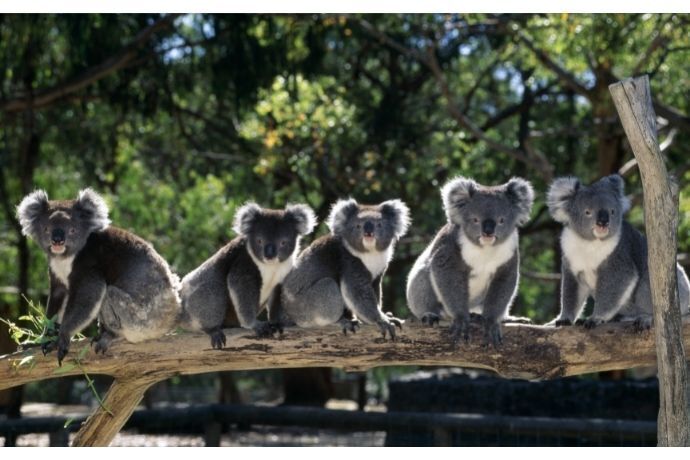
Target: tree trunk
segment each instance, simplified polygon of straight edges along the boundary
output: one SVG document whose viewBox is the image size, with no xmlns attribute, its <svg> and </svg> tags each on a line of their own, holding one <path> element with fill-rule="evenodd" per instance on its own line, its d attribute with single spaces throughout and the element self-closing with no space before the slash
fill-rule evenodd
<svg viewBox="0 0 690 460">
<path fill-rule="evenodd" d="M 644 195 L 645 224 L 648 241 L 648 260 L 651 284 L 660 396 L 660 408 L 658 422 L 658 445 L 663 446 L 690 446 L 690 417 L 688 405 L 686 357 L 683 346 L 681 318 L 677 287 L 676 256 L 676 236 L 678 217 L 678 189 L 670 180 L 658 145 L 655 118 L 648 77 L 644 76 L 613 84 L 609 87 L 626 133 L 638 163 L 642 180 Z"/>
</svg>

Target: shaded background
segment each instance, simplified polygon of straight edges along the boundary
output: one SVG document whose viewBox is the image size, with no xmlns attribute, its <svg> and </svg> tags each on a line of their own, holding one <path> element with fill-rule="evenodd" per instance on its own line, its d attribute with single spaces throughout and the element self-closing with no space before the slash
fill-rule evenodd
<svg viewBox="0 0 690 460">
<path fill-rule="evenodd" d="M 485 184 L 503 183 L 516 174 L 532 181 L 538 194 L 532 219 L 521 233 L 522 281 L 513 312 L 543 322 L 558 312 L 558 225 L 549 218 L 543 195 L 552 177 L 571 173 L 588 182 L 614 172 L 624 173 L 634 205 L 628 219 L 643 228 L 640 177 L 606 86 L 634 74 L 649 73 L 666 164 L 681 184 L 679 247 L 682 264 L 690 247 L 689 149 L 690 137 L 689 16 L 680 14 L 512 15 L 90 15 L 1 15 L 0 22 L 0 317 L 17 319 L 27 308 L 22 296 L 45 303 L 48 284 L 45 256 L 22 236 L 14 208 L 33 188 L 45 188 L 52 198 L 73 198 L 78 190 L 89 185 L 103 194 L 110 205 L 113 222 L 148 239 L 182 277 L 234 236 L 230 228 L 234 209 L 250 198 L 269 207 L 283 207 L 287 201 L 308 202 L 323 221 L 333 200 L 349 195 L 365 203 L 399 197 L 411 206 L 413 225 L 399 245 L 384 282 L 384 306 L 406 318 L 404 289 L 407 271 L 444 220 L 438 188 L 455 174 L 468 175 Z M 243 374 L 238 385 L 231 376 L 221 391 L 228 400 L 246 399 L 250 388 L 316 382 L 323 390 L 308 389 L 308 395 L 332 392 L 329 370 L 300 375 Z M 0 405 L 17 404 L 19 392 L 0 392 Z M 0 353 L 15 349 L 0 325 Z M 388 369 L 370 375 L 370 380 L 384 382 L 389 374 L 407 371 Z M 327 232 L 321 224 L 313 237 Z"/>
</svg>

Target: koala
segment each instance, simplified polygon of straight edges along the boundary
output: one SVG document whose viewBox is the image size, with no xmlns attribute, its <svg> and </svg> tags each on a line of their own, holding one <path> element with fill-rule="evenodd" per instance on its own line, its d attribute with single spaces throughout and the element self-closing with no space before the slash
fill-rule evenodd
<svg viewBox="0 0 690 460">
<path fill-rule="evenodd" d="M 610 175 L 588 186 L 583 186 L 576 177 L 564 177 L 555 180 L 550 187 L 547 197 L 547 203 L 551 216 L 564 226 L 561 236 L 562 264 L 561 297 L 561 308 L 559 316 L 547 324 L 559 326 L 573 324 L 581 313 L 589 296 L 595 301 L 593 313 L 584 323 L 585 328 L 591 328 L 615 318 L 634 321 L 634 328 L 639 331 L 650 329 L 652 322 L 652 304 L 647 259 L 647 239 L 622 218 L 631 205 L 624 193 L 624 181 L 620 175 Z M 680 305 L 682 314 L 687 315 L 690 296 L 690 284 L 687 276 L 681 267 L 677 264 L 677 275 Z"/>
<path fill-rule="evenodd" d="M 100 331 L 94 340 L 96 352 L 105 352 L 113 338 L 120 337 L 134 343 L 160 337 L 175 327 L 181 308 L 177 292 L 179 280 L 171 271 L 167 263 L 147 241 L 125 230 L 110 226 L 109 211 L 104 199 L 91 189 L 80 190 L 75 200 L 49 201 L 46 191 L 38 190 L 26 196 L 18 206 L 17 213 L 23 234 L 35 240 L 48 256 L 50 290 L 46 314 L 50 318 L 54 318 L 59 325 L 57 340 L 43 345 L 44 355 L 57 346 L 57 358 L 60 365 L 68 352 L 72 336 L 87 327 L 97 317 Z"/>
<path fill-rule="evenodd" d="M 257 315 L 267 306 L 279 299 L 278 286 L 292 269 L 299 250 L 299 237 L 311 233 L 316 223 L 315 215 L 309 206 L 302 204 L 290 204 L 283 210 L 263 209 L 255 203 L 247 203 L 235 213 L 233 230 L 239 235 L 201 265 L 182 279 L 180 292 L 184 311 L 182 323 L 187 328 L 203 331 L 210 335 L 212 348 L 222 349 L 227 340 L 221 328 L 225 325 L 252 329 L 261 337 L 272 336 L 276 329 L 272 324 L 272 310 L 268 309 L 271 322 L 257 320 Z M 224 324 L 227 315 L 230 319 Z"/>
<path fill-rule="evenodd" d="M 483 317 L 485 342 L 497 347 L 502 340 L 500 323 L 507 319 L 519 319 L 508 316 L 509 310 L 516 294 L 519 280 L 519 266 L 518 227 L 526 223 L 529 219 L 534 197 L 533 189 L 530 183 L 520 178 L 513 178 L 503 185 L 488 187 L 464 177 L 456 177 L 442 187 L 441 192 L 447 223 L 440 230 L 431 243 L 417 259 L 408 277 L 407 290 L 407 301 L 412 313 L 424 323 L 433 326 L 442 316 L 451 320 L 451 336 L 455 342 L 461 338 L 468 342 L 470 313 L 479 313 Z"/>
<path fill-rule="evenodd" d="M 335 202 L 326 221 L 331 233 L 316 240 L 300 255 L 293 270 L 288 274 L 283 284 L 280 316 L 286 316 L 300 327 L 314 327 L 339 324 L 345 333 L 357 331 L 361 319 L 366 323 L 378 325 L 384 337 L 395 338 L 395 326 L 402 328 L 403 321 L 382 310 L 381 280 L 393 255 L 395 244 L 406 232 L 410 221 L 408 208 L 401 200 L 391 200 L 375 205 L 362 205 L 352 198 Z"/>
</svg>

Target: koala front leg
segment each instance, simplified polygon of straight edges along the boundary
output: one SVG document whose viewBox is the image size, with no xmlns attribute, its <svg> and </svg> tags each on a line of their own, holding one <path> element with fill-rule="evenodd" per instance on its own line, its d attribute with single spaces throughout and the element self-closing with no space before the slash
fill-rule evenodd
<svg viewBox="0 0 690 460">
<path fill-rule="evenodd" d="M 438 251 L 432 258 L 430 269 L 431 284 L 446 313 L 452 318 L 451 331 L 452 340 L 456 342 L 462 339 L 469 343 L 469 326 L 470 322 L 469 301 L 468 271 L 467 267 L 463 267 L 460 251 Z"/>
<path fill-rule="evenodd" d="M 50 286 L 50 292 L 46 309 L 46 317 L 53 322 L 54 329 L 47 327 L 43 332 L 41 348 L 44 355 L 51 351 L 56 344 L 57 335 L 59 331 L 59 323 L 61 312 L 68 294 L 66 286 L 59 281 L 51 272 L 49 272 Z"/>
<path fill-rule="evenodd" d="M 105 280 L 96 274 L 91 273 L 78 276 L 73 276 L 74 280 L 71 284 L 69 294 L 63 315 L 62 322 L 58 336 L 57 351 L 57 357 L 59 366 L 68 352 L 71 338 L 75 334 L 79 332 L 87 326 L 97 317 L 106 293 L 106 285 Z"/>
<path fill-rule="evenodd" d="M 551 326 L 566 326 L 574 324 L 584 308 L 589 292 L 587 288 L 579 282 L 567 265 L 565 258 L 562 265 L 561 294 L 561 310 L 559 316 L 547 324 Z"/>
<path fill-rule="evenodd" d="M 373 287 L 369 273 L 364 271 L 364 267 L 358 269 L 353 267 L 351 270 L 345 270 L 341 279 L 340 287 L 343 298 L 348 308 L 355 314 L 369 324 L 377 324 L 381 330 L 384 338 L 388 334 L 393 341 L 395 338 L 395 326 L 401 327 L 402 322 L 396 318 L 388 316 L 381 311 L 378 301 L 376 291 Z"/>
<path fill-rule="evenodd" d="M 231 300 L 241 327 L 254 330 L 258 337 L 267 337 L 272 335 L 270 326 L 268 322 L 258 320 L 257 316 L 260 311 L 260 277 L 258 283 L 253 279 L 245 276 L 232 274 L 228 274 L 228 289 Z"/>
<path fill-rule="evenodd" d="M 282 293 L 282 285 L 278 284 L 273 290 L 267 302 L 267 312 L 268 322 L 273 332 L 277 332 L 282 335 L 284 331 L 284 327 L 286 324 L 286 315 L 281 301 Z"/>
<path fill-rule="evenodd" d="M 496 349 L 502 343 L 501 320 L 507 315 L 510 306 L 516 293 L 518 284 L 519 256 L 517 251 L 508 262 L 498 268 L 492 280 L 489 285 L 487 293 L 485 297 L 482 313 L 484 324 L 484 335 L 485 345 L 492 344 Z"/>
<path fill-rule="evenodd" d="M 594 297 L 595 302 L 593 311 L 591 316 L 585 321 L 584 326 L 588 329 L 594 328 L 598 325 L 609 321 L 614 318 L 624 305 L 629 302 L 639 280 L 637 273 L 632 270 L 624 270 L 620 265 L 617 269 L 616 276 L 607 276 L 609 273 L 599 271 Z"/>
</svg>

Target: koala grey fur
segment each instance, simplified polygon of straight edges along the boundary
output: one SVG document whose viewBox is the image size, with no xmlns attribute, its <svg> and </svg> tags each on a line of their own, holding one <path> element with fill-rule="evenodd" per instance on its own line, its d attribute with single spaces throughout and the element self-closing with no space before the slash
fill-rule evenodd
<svg viewBox="0 0 690 460">
<path fill-rule="evenodd" d="M 45 191 L 38 190 L 26 196 L 17 207 L 17 214 L 24 234 L 34 239 L 47 254 L 49 264 L 50 292 L 46 314 L 48 318 L 55 318 L 60 327 L 57 338 L 57 357 L 60 364 L 68 351 L 71 337 L 82 330 L 98 317 L 100 335 L 94 340 L 96 352 L 105 352 L 113 338 L 122 337 L 132 343 L 161 337 L 175 326 L 182 308 L 177 293 L 179 279 L 171 272 L 167 263 L 148 242 L 129 232 L 110 226 L 106 202 L 95 192 L 88 188 L 79 192 L 76 200 L 50 201 Z M 49 352 L 56 344 L 48 341 L 43 347 L 44 354 Z"/>
<path fill-rule="evenodd" d="M 279 299 L 279 286 L 286 274 L 292 269 L 299 250 L 299 237 L 310 233 L 317 222 L 311 207 L 301 204 L 288 205 L 284 210 L 263 209 L 254 203 L 247 203 L 235 213 L 233 229 L 238 235 L 203 264 L 183 278 L 180 292 L 184 311 L 182 323 L 185 327 L 195 330 L 202 330 L 211 336 L 211 347 L 221 349 L 226 343 L 226 338 L 221 328 L 225 326 L 239 326 L 253 330 L 260 336 L 272 335 L 275 330 L 272 324 L 256 319 L 264 308 Z"/>
<path fill-rule="evenodd" d="M 392 257 L 396 241 L 405 234 L 409 225 L 409 210 L 401 200 L 391 200 L 375 205 L 360 205 L 352 198 L 334 203 L 327 222 L 331 233 L 316 240 L 300 255 L 293 270 L 288 275 L 283 284 L 281 301 L 282 313 L 301 327 L 316 327 L 339 323 L 345 332 L 349 330 L 355 333 L 360 318 L 366 323 L 379 325 L 385 339 L 387 333 L 394 340 L 396 326 L 402 327 L 402 321 L 382 311 L 381 280 Z"/>
<path fill-rule="evenodd" d="M 502 340 L 500 322 L 506 319 L 517 290 L 519 279 L 519 253 L 517 228 L 528 221 L 535 194 L 530 183 L 520 178 L 513 178 L 503 185 L 490 187 L 484 186 L 469 178 L 457 177 L 443 186 L 441 193 L 448 223 L 441 228 L 432 242 L 417 259 L 408 277 L 407 292 L 408 305 L 414 315 L 425 323 L 433 326 L 442 316 L 452 320 L 451 333 L 454 340 L 469 340 L 469 327 L 470 313 L 480 313 L 484 321 L 485 341 L 497 346 Z"/>
<path fill-rule="evenodd" d="M 637 331 L 649 329 L 652 323 L 652 306 L 647 257 L 647 239 L 622 218 L 631 205 L 624 193 L 624 181 L 620 175 L 610 175 L 588 186 L 583 186 L 576 177 L 557 178 L 550 187 L 547 197 L 547 203 L 552 217 L 565 226 L 561 235 L 562 262 L 561 307 L 560 315 L 548 324 L 557 326 L 573 324 L 580 315 L 589 296 L 595 300 L 593 313 L 584 323 L 585 327 L 590 328 L 613 319 L 633 320 Z M 681 313 L 687 316 L 690 297 L 690 284 L 684 270 L 677 264 L 677 276 Z"/>
</svg>

